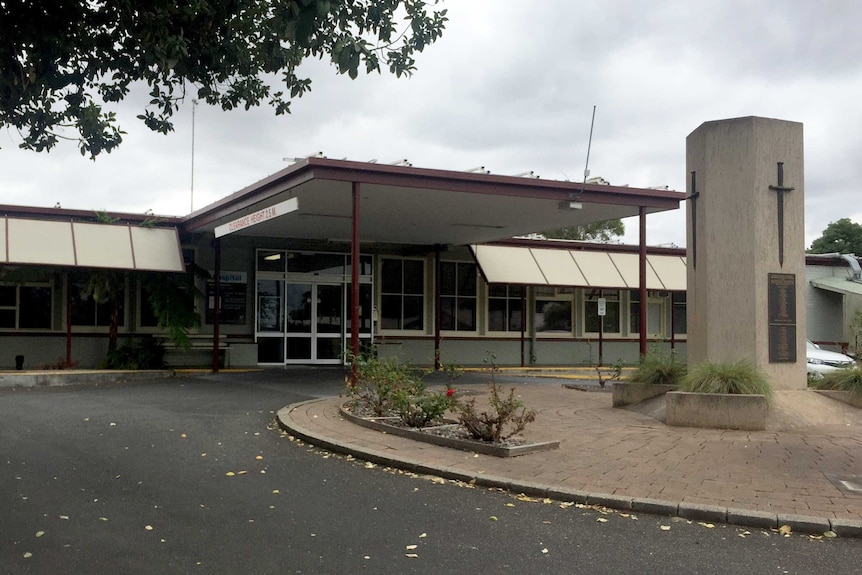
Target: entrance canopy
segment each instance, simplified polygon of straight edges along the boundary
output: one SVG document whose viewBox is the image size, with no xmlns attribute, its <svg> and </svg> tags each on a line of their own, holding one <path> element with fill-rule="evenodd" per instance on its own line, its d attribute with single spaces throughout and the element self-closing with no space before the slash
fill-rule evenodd
<svg viewBox="0 0 862 575">
<path fill-rule="evenodd" d="M 500 245 L 472 245 L 471 249 L 483 275 L 488 283 L 606 288 L 611 289 L 639 289 L 639 259 L 636 253 L 613 252 L 598 246 L 594 249 L 563 249 Z M 686 291 L 686 265 L 684 256 L 672 254 L 647 254 L 646 289 L 653 290 Z"/>
<path fill-rule="evenodd" d="M 0 264 L 42 265 L 178 272 L 185 270 L 177 231 L 175 227 L 150 228 L 127 224 L 112 224 L 33 217 L 18 217 L 0 216 Z"/>
<path fill-rule="evenodd" d="M 298 210 L 235 232 L 232 236 L 286 237 L 325 242 L 349 242 L 352 236 L 353 184 L 359 184 L 361 242 L 366 243 L 413 245 L 466 245 L 581 224 L 638 215 L 642 206 L 648 213 L 676 209 L 685 195 L 678 192 L 477 173 L 438 170 L 311 157 L 300 161 L 183 219 L 183 229 L 193 233 L 214 233 L 217 227 L 293 198 L 298 198 Z"/>
</svg>

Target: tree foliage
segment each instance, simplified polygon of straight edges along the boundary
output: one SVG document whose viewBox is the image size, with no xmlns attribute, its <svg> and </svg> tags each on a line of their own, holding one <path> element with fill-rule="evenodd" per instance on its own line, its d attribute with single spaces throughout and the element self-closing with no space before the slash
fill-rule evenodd
<svg viewBox="0 0 862 575">
<path fill-rule="evenodd" d="M 624 223 L 619 219 L 597 222 L 571 227 L 560 228 L 542 233 L 548 238 L 553 239 L 579 240 L 586 241 L 594 241 L 606 243 L 624 234 L 625 228 Z"/>
<path fill-rule="evenodd" d="M 291 101 L 310 90 L 311 80 L 298 72 L 305 58 L 329 58 L 338 72 L 356 78 L 361 68 L 370 74 L 385 65 L 397 78 L 415 71 L 415 55 L 441 36 L 446 20 L 446 11 L 433 8 L 428 0 L 160 0 L 59 0 L 50 3 L 27 0 L 4 0 L 0 2 L 0 126 L 17 128 L 23 140 L 19 147 L 39 151 L 51 150 L 60 138 L 77 140 L 82 155 L 109 152 L 121 143 L 123 132 L 111 107 L 128 96 L 135 84 L 146 84 L 150 99 L 139 118 L 152 130 L 166 134 L 174 129 L 170 117 L 187 95 L 226 110 L 254 107 L 266 102 L 279 114 L 289 113 Z M 280 88 L 271 88 L 275 75 L 280 75 Z"/>
<path fill-rule="evenodd" d="M 862 225 L 854 222 L 847 218 L 843 218 L 829 224 L 823 232 L 822 236 L 813 241 L 809 250 L 810 253 L 840 253 L 845 254 L 850 253 L 858 255 L 862 255 Z"/>
</svg>

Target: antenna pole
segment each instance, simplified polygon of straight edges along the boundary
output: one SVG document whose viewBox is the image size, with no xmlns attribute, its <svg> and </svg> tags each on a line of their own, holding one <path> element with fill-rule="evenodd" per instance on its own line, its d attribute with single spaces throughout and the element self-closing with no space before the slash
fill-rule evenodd
<svg viewBox="0 0 862 575">
<path fill-rule="evenodd" d="M 194 206 L 194 171 L 195 149 L 195 114 L 198 101 L 197 99 L 192 99 L 192 131 L 191 160 L 191 188 L 190 209 L 190 213 L 194 211 L 193 204 Z"/>
<path fill-rule="evenodd" d="M 589 176 L 589 162 L 591 146 L 591 142 L 592 138 L 596 111 L 596 107 L 594 104 L 592 114 L 591 124 L 588 142 L 588 147 L 587 151 L 583 182 L 582 185 L 581 193 L 583 193 L 586 181 Z"/>
</svg>

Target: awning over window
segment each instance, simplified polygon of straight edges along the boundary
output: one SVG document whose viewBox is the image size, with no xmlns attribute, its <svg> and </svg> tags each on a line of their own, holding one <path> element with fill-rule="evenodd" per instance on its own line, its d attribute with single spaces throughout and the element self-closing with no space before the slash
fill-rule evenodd
<svg viewBox="0 0 862 575">
<path fill-rule="evenodd" d="M 180 272 L 185 270 L 177 230 L 173 228 L 146 228 L 122 224 L 109 224 L 48 220 L 26 219 L 3 217 L 0 221 L 0 263 L 50 265 L 61 266 Z"/>
<path fill-rule="evenodd" d="M 828 277 L 815 279 L 810 282 L 814 287 L 843 294 L 851 294 L 862 295 L 862 283 L 851 281 L 850 279 L 839 277 Z"/>
<path fill-rule="evenodd" d="M 471 245 L 474 256 L 486 279 L 490 283 L 632 289 L 639 288 L 639 259 L 637 254 L 626 253 L 487 245 Z M 647 255 L 647 289 L 658 290 L 685 291 L 686 287 L 686 265 L 684 257 L 668 255 Z"/>
</svg>

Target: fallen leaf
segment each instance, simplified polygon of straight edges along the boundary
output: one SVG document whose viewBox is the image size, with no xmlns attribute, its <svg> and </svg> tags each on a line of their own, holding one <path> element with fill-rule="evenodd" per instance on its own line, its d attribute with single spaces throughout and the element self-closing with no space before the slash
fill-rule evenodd
<svg viewBox="0 0 862 575">
<path fill-rule="evenodd" d="M 235 473 L 232 471 L 228 471 L 227 473 L 226 471 L 226 476 L 230 476 L 229 477 L 235 476 Z"/>
<path fill-rule="evenodd" d="M 363 558 L 367 560 L 370 559 L 370 556 L 366 555 Z"/>
<path fill-rule="evenodd" d="M 823 532 L 823 536 L 827 538 L 833 538 L 837 537 L 837 533 L 831 530 L 830 530 Z"/>
<path fill-rule="evenodd" d="M 147 525 L 143 528 L 148 531 L 152 531 L 154 529 L 153 526 L 149 525 Z"/>
<path fill-rule="evenodd" d="M 553 500 L 549 498 L 546 498 L 541 501 L 545 504 L 552 504 L 553 502 Z"/>
<path fill-rule="evenodd" d="M 32 557 L 32 553 L 30 552 L 25 552 L 23 555 L 24 558 L 30 558 Z"/>
<path fill-rule="evenodd" d="M 660 529 L 664 531 L 668 531 L 672 528 L 668 525 L 662 525 L 661 524 Z"/>
<path fill-rule="evenodd" d="M 414 545 L 407 545 L 405 548 L 406 550 L 411 551 L 417 549 L 418 545 L 412 544 Z"/>
<path fill-rule="evenodd" d="M 506 506 L 509 507 L 514 507 L 516 506 L 512 503 L 506 503 Z"/>
<path fill-rule="evenodd" d="M 262 460 L 263 458 L 263 456 L 261 455 L 257 455 L 255 459 L 258 460 Z"/>
<path fill-rule="evenodd" d="M 549 552 L 547 548 L 543 548 L 541 552 L 544 554 L 547 554 Z"/>
<path fill-rule="evenodd" d="M 202 454 L 201 452 L 201 457 L 206 457 L 207 454 L 204 451 Z"/>
<path fill-rule="evenodd" d="M 99 519 L 100 521 L 107 522 L 108 520 L 108 518 L 104 517 L 100 517 Z"/>
<path fill-rule="evenodd" d="M 490 516 L 489 519 L 491 521 L 498 521 L 498 518 L 495 516 Z"/>
<path fill-rule="evenodd" d="M 560 508 L 561 508 L 565 509 L 573 506 L 574 504 L 574 502 L 563 502 L 559 504 Z"/>
<path fill-rule="evenodd" d="M 179 436 L 182 438 L 186 438 L 188 436 L 184 433 L 183 433 Z"/>
<path fill-rule="evenodd" d="M 710 529 L 714 528 L 714 524 L 710 523 L 700 522 L 698 524 L 706 528 L 708 528 Z"/>
<path fill-rule="evenodd" d="M 419 535 L 419 538 L 425 538 L 427 537 L 427 533 L 423 533 Z"/>
<path fill-rule="evenodd" d="M 247 472 L 246 470 L 242 470 L 237 472 L 238 475 L 242 475 L 247 474 Z"/>
<path fill-rule="evenodd" d="M 550 525 L 553 523 L 550 521 L 543 521 L 543 524 Z"/>
<path fill-rule="evenodd" d="M 364 465 L 365 468 L 368 469 L 372 469 L 376 467 L 374 463 L 368 462 L 367 461 Z"/>
<path fill-rule="evenodd" d="M 404 555 L 408 558 L 417 558 L 419 557 L 418 554 L 412 553 L 408 553 L 410 554 L 406 554 Z"/>
<path fill-rule="evenodd" d="M 278 494 L 281 492 L 277 489 L 276 489 L 271 492 L 274 494 Z"/>
<path fill-rule="evenodd" d="M 69 518 L 69 516 L 65 515 L 60 515 L 59 518 L 63 520 L 68 520 Z"/>
<path fill-rule="evenodd" d="M 789 525 L 785 524 L 786 525 L 782 525 L 779 529 L 780 534 L 786 536 L 784 537 L 788 537 L 791 535 L 792 531 L 791 527 Z"/>
<path fill-rule="evenodd" d="M 431 480 L 433 483 L 440 484 L 445 484 L 445 480 L 443 478 L 439 477 L 432 477 Z"/>
<path fill-rule="evenodd" d="M 110 422 L 110 424 L 108 424 L 112 427 L 118 425 L 114 422 Z"/>
<path fill-rule="evenodd" d="M 36 537 L 38 538 L 42 537 L 45 533 L 44 531 L 37 531 L 35 534 Z"/>
</svg>

